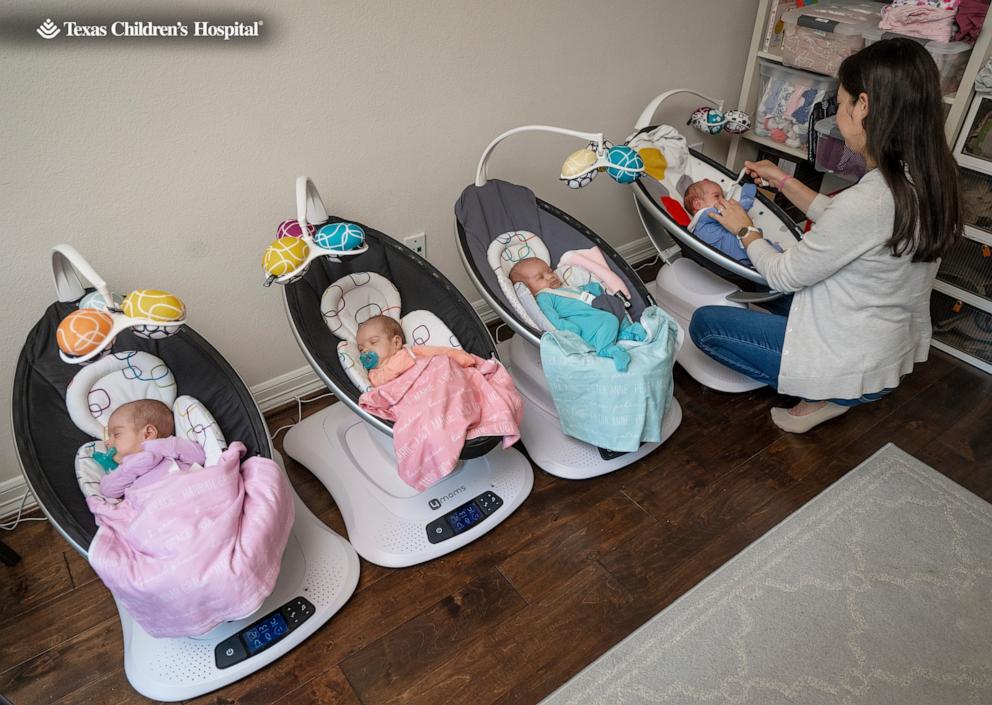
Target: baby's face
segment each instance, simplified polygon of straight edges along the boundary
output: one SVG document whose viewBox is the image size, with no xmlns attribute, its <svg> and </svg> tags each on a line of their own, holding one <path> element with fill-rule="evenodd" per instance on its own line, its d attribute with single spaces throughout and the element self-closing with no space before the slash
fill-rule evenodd
<svg viewBox="0 0 992 705">
<path fill-rule="evenodd" d="M 551 288 L 560 288 L 563 284 L 561 280 L 548 265 L 548 264 L 540 260 L 527 263 L 517 269 L 520 279 L 524 282 L 531 292 L 536 295 L 540 290 Z"/>
<path fill-rule="evenodd" d="M 119 463 L 125 457 L 142 450 L 141 444 L 145 441 L 158 437 L 157 429 L 150 425 L 143 428 L 139 427 L 135 424 L 131 414 L 126 410 L 117 410 L 110 417 L 107 428 L 107 442 L 110 447 L 116 448 L 115 461 Z"/>
<path fill-rule="evenodd" d="M 394 335 L 390 336 L 384 325 L 378 322 L 362 324 L 358 329 L 356 340 L 360 353 L 375 352 L 378 358 L 377 367 L 381 366 L 385 361 L 403 347 L 403 342 L 400 336 Z"/>
<path fill-rule="evenodd" d="M 697 198 L 696 210 L 712 207 L 716 205 L 718 200 L 724 195 L 722 189 L 717 183 L 707 179 L 705 179 L 700 182 L 699 194 Z"/>
</svg>

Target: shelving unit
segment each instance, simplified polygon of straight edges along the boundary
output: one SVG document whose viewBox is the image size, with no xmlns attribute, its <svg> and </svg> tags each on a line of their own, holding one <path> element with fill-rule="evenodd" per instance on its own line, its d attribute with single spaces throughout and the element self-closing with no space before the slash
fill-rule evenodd
<svg viewBox="0 0 992 705">
<path fill-rule="evenodd" d="M 782 56 L 777 53 L 763 50 L 764 39 L 770 14 L 777 4 L 777 0 L 760 0 L 746 63 L 740 96 L 737 106 L 753 115 L 760 93 L 760 76 L 758 68 L 760 60 L 781 64 Z M 970 89 L 978 72 L 989 56 L 992 43 L 992 23 L 986 22 L 972 52 L 961 81 L 962 88 L 954 95 L 945 96 L 944 101 L 949 107 L 945 122 L 945 135 L 952 144 L 962 126 L 973 93 Z M 759 145 L 768 146 L 788 155 L 805 159 L 806 150 L 791 148 L 749 132 L 732 138 L 726 165 L 734 170 L 738 170 L 744 160 L 753 158 Z M 885 3 L 879 2 L 879 8 Z"/>
<path fill-rule="evenodd" d="M 934 321 L 933 346 L 992 374 L 992 299 L 975 294 L 942 278 L 942 273 L 951 278 L 947 268 L 953 264 L 949 258 L 943 262 L 936 281 L 931 305 Z M 973 86 L 976 76 L 992 52 L 992 17 L 985 23 L 966 65 L 959 88 L 954 95 L 946 95 L 945 136 L 952 147 L 962 129 L 974 94 Z M 778 4 L 777 0 L 759 0 L 739 98 L 737 106 L 753 116 L 760 96 L 761 86 L 759 66 L 762 61 L 783 64 L 781 54 L 763 49 L 770 14 Z M 795 159 L 806 160 L 807 153 L 805 148 L 793 148 L 749 132 L 733 137 L 726 162 L 730 169 L 737 172 L 745 160 L 754 158 L 760 146 L 768 147 Z M 969 224 L 964 230 L 967 240 L 992 248 L 992 227 L 987 231 Z M 989 267 L 977 269 L 986 290 L 992 292 L 992 257 Z M 988 332 L 987 345 L 984 335 Z"/>
</svg>

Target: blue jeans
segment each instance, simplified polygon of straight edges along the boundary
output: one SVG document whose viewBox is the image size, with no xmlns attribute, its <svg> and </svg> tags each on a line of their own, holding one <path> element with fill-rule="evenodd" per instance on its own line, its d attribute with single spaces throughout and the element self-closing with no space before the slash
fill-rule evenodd
<svg viewBox="0 0 992 705">
<path fill-rule="evenodd" d="M 690 337 L 697 347 L 710 357 L 736 371 L 777 390 L 789 308 L 792 296 L 787 296 L 764 305 L 773 312 L 769 313 L 728 306 L 707 306 L 697 309 L 694 313 L 689 326 Z M 878 400 L 892 389 L 886 389 L 879 392 L 864 395 L 857 399 L 829 399 L 834 403 L 845 406 L 854 406 Z"/>
</svg>

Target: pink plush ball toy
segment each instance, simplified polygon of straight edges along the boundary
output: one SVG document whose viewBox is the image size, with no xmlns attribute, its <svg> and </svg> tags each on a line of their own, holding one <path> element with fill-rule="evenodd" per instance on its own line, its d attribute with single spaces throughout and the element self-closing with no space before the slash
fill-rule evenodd
<svg viewBox="0 0 992 705">
<path fill-rule="evenodd" d="M 290 237 L 299 237 L 303 235 L 303 231 L 298 220 L 294 219 L 288 219 L 279 224 L 277 231 L 277 238 Z M 316 230 L 314 225 L 307 223 L 307 233 L 312 237 Z"/>
</svg>

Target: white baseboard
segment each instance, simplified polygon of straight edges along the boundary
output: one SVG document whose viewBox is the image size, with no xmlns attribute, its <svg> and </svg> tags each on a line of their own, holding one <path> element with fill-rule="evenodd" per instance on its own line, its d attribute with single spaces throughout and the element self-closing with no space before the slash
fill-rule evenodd
<svg viewBox="0 0 992 705">
<path fill-rule="evenodd" d="M 293 401 L 299 396 L 325 389 L 325 385 L 311 367 L 304 366 L 255 385 L 249 389 L 263 413 Z"/>
<path fill-rule="evenodd" d="M 28 488 L 26 481 L 22 475 L 0 482 L 0 521 L 6 521 L 17 513 L 22 497 Z M 24 507 L 25 512 L 38 506 L 33 495 L 27 498 Z"/>
</svg>

